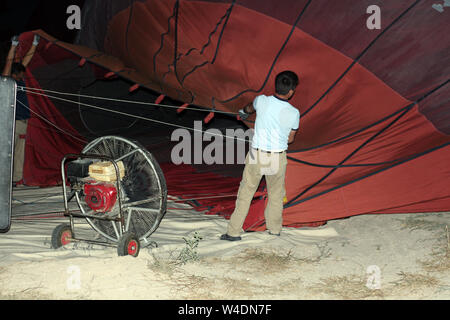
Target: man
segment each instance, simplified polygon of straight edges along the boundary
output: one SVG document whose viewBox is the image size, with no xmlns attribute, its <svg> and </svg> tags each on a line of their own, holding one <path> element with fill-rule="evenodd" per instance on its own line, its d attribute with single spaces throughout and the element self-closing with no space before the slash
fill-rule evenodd
<svg viewBox="0 0 450 320">
<path fill-rule="evenodd" d="M 28 120 L 30 117 L 30 111 L 27 97 L 25 92 L 18 90 L 16 98 L 15 134 L 14 139 L 14 152 L 13 175 L 13 182 L 15 186 L 23 184 L 23 171 L 25 148 L 25 138 L 27 131 Z M 18 36 L 12 37 L 11 45 L 2 75 L 5 76 L 11 76 L 16 82 L 18 86 L 26 87 L 24 79 L 26 68 L 32 59 L 40 39 L 39 35 L 35 35 L 33 41 L 32 45 L 24 57 L 21 63 L 15 61 L 15 55 L 19 40 Z"/>
<path fill-rule="evenodd" d="M 287 161 L 286 152 L 289 143 L 293 142 L 299 126 L 300 112 L 288 102 L 293 96 L 299 81 L 297 75 L 291 71 L 284 71 L 277 75 L 275 81 L 275 94 L 271 96 L 260 95 L 255 98 L 252 104 L 239 111 L 241 118 L 245 120 L 249 114 L 256 112 L 255 128 L 251 146 L 246 158 L 244 171 L 237 197 L 235 210 L 230 218 L 226 234 L 221 235 L 222 240 L 234 241 L 241 240 L 240 234 L 252 200 L 263 175 L 265 176 L 268 193 L 268 203 L 264 213 L 266 222 L 266 227 L 271 235 L 280 235 L 282 223 L 283 200 L 285 196 L 285 176 Z"/>
</svg>

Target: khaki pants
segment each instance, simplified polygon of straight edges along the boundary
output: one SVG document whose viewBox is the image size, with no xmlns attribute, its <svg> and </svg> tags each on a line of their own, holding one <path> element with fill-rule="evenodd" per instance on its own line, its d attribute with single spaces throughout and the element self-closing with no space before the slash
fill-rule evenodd
<svg viewBox="0 0 450 320">
<path fill-rule="evenodd" d="M 263 175 L 265 176 L 268 193 L 268 203 L 264 213 L 265 214 L 266 226 L 269 231 L 273 233 L 280 233 L 282 226 L 282 222 L 283 200 L 285 196 L 285 176 L 287 161 L 286 152 L 280 153 L 268 153 L 251 148 L 247 155 L 243 175 L 237 197 L 235 209 L 231 217 L 228 225 L 227 234 L 234 237 L 239 236 L 242 231 L 242 227 L 248 212 L 251 202 Z"/>
<path fill-rule="evenodd" d="M 23 168 L 24 164 L 25 146 L 25 139 L 19 137 L 22 135 L 26 135 L 27 131 L 27 126 L 28 120 L 16 120 L 15 123 L 14 147 L 13 175 L 13 182 L 17 182 L 23 179 Z"/>
</svg>

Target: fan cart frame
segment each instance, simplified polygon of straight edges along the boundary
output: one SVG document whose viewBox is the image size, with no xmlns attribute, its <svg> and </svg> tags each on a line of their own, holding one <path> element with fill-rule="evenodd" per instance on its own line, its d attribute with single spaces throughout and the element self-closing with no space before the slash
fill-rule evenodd
<svg viewBox="0 0 450 320">
<path fill-rule="evenodd" d="M 118 256 L 129 255 L 136 257 L 141 247 L 152 246 L 157 246 L 156 242 L 148 239 L 153 232 L 157 229 L 167 210 L 167 189 L 164 176 L 160 167 L 152 155 L 138 143 L 118 136 L 104 136 L 96 139 L 87 145 L 80 154 L 71 153 L 64 156 L 61 162 L 61 172 L 64 207 L 64 216 L 69 217 L 69 222 L 57 226 L 54 230 L 52 236 L 52 248 L 58 248 L 72 241 L 80 241 L 107 246 L 117 246 Z M 88 160 L 94 162 L 110 162 L 113 166 L 116 179 L 108 180 L 108 184 L 115 187 L 117 192 L 113 211 L 100 211 L 87 207 L 83 199 L 84 186 L 89 183 L 83 175 L 71 181 L 66 178 L 73 178 L 66 174 L 67 164 L 70 159 L 79 161 Z M 90 226 L 106 240 L 86 239 L 78 236 L 75 230 L 75 218 L 85 218 Z M 79 210 L 70 210 L 69 202 L 72 198 L 76 199 Z M 130 186 L 130 182 L 145 184 L 144 189 L 140 190 Z M 119 162 L 124 161 L 125 175 L 122 180 Z M 137 170 L 135 162 L 145 163 Z M 68 189 L 68 182 L 70 182 L 70 191 Z M 152 182 L 148 185 L 149 177 Z M 138 183 L 134 179 L 141 179 Z M 131 172 L 131 176 L 125 172 Z"/>
<path fill-rule="evenodd" d="M 67 244 L 73 241 L 78 241 L 101 245 L 105 246 L 116 247 L 119 255 L 131 255 L 137 258 L 140 248 L 140 242 L 134 234 L 129 231 L 129 222 L 132 214 L 128 215 L 127 221 L 125 221 L 123 211 L 122 200 L 120 194 L 121 190 L 120 181 L 120 170 L 116 161 L 109 156 L 82 154 L 66 154 L 61 163 L 61 171 L 62 181 L 66 182 L 65 165 L 68 159 L 91 159 L 111 162 L 114 167 L 116 176 L 115 185 L 117 189 L 118 196 L 117 197 L 118 213 L 115 217 L 87 214 L 83 212 L 79 213 L 75 211 L 70 211 L 68 203 L 69 201 L 66 183 L 62 183 L 64 204 L 64 216 L 69 216 L 69 224 L 59 224 L 54 230 L 52 236 L 52 246 L 56 248 Z M 112 242 L 97 240 L 83 238 L 76 236 L 74 218 L 81 218 L 94 219 L 115 222 L 118 224 L 117 233 L 117 238 L 109 237 Z M 77 191 L 72 191 L 73 194 L 69 197 L 77 196 Z"/>
</svg>

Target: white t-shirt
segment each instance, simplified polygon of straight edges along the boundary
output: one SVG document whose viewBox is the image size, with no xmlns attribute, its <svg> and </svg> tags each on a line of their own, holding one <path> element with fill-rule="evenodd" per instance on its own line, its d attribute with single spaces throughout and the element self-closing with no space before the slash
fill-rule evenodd
<svg viewBox="0 0 450 320">
<path fill-rule="evenodd" d="M 299 128 L 300 112 L 287 101 L 275 96 L 269 96 L 261 95 L 254 98 L 253 105 L 256 111 L 256 119 L 254 129 L 254 135 L 252 141 L 252 147 L 268 151 L 283 151 L 288 149 L 288 140 L 291 130 L 296 130 Z"/>
</svg>

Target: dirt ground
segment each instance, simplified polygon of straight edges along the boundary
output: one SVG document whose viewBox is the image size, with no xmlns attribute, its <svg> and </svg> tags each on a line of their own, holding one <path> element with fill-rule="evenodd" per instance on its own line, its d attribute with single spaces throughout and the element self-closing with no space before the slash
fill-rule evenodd
<svg viewBox="0 0 450 320">
<path fill-rule="evenodd" d="M 449 235 L 450 213 L 364 215 L 331 221 L 321 228 L 303 230 L 284 228 L 280 237 L 270 235 L 265 232 L 245 233 L 242 241 L 232 242 L 217 240 L 228 224 L 224 219 L 186 210 L 167 214 L 154 236 L 159 248 L 143 247 L 138 257 L 118 257 L 115 248 L 74 242 L 57 250 L 49 248 L 51 230 L 64 219 L 14 220 L 10 232 L 0 235 L 0 299 L 81 299 L 85 300 L 108 299 L 154 299 L 163 300 L 182 299 L 205 300 L 211 299 L 278 300 L 324 300 L 404 299 L 445 300 L 450 299 L 450 240 Z"/>
</svg>

